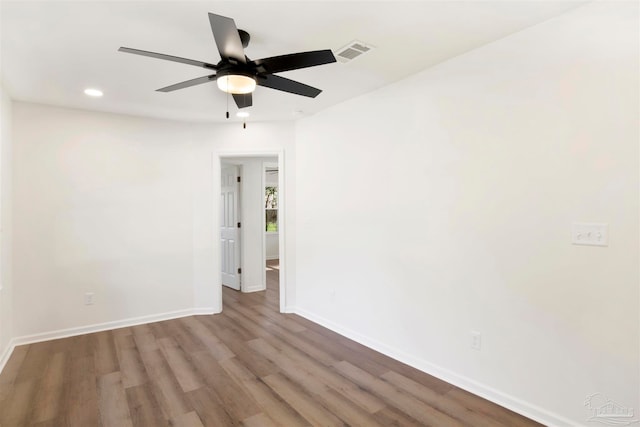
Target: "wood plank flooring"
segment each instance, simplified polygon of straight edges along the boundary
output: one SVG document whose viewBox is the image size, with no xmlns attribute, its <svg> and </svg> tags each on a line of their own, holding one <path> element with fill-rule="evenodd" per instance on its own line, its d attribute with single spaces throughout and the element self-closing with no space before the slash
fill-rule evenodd
<svg viewBox="0 0 640 427">
<path fill-rule="evenodd" d="M 224 313 L 212 316 L 195 316 L 17 347 L 0 377 L 0 427 L 31 426 L 76 426 L 80 427 L 175 426 L 187 427 L 220 426 L 436 426 L 535 426 L 539 424 L 378 353 L 298 316 L 278 314 L 277 260 L 268 264 L 268 286 L 265 292 L 245 294 L 224 288 Z"/>
</svg>

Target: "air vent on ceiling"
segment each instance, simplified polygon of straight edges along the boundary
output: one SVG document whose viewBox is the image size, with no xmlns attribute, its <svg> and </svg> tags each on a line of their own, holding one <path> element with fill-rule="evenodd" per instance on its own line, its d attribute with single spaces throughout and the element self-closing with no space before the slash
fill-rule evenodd
<svg viewBox="0 0 640 427">
<path fill-rule="evenodd" d="M 353 41 L 346 46 L 338 50 L 336 56 L 339 61 L 345 63 L 350 61 L 372 50 L 372 46 L 371 46 L 359 41 Z"/>
</svg>

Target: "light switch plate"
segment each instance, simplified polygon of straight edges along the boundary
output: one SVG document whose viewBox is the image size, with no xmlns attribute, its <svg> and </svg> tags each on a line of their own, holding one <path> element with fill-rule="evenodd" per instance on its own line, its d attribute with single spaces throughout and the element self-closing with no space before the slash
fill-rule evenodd
<svg viewBox="0 0 640 427">
<path fill-rule="evenodd" d="M 576 245 L 604 246 L 608 246 L 608 224 L 604 223 L 573 223 L 572 228 L 572 243 Z"/>
<path fill-rule="evenodd" d="M 87 305 L 93 305 L 95 302 L 95 294 L 91 292 L 87 292 L 84 296 L 84 304 Z"/>
</svg>

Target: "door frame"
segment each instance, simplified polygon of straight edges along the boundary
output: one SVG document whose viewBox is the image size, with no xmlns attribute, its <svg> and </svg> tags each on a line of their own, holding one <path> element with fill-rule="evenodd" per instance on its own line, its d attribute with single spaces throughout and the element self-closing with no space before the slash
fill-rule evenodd
<svg viewBox="0 0 640 427">
<path fill-rule="evenodd" d="M 213 152 L 213 183 L 214 205 L 213 213 L 214 229 L 213 241 L 216 246 L 220 249 L 221 231 L 221 225 L 219 201 L 219 197 L 221 190 L 221 175 L 222 161 L 227 158 L 258 157 L 277 157 L 279 176 L 278 177 L 279 197 L 278 217 L 279 243 L 279 306 L 280 312 L 287 312 L 286 277 L 287 253 L 286 248 L 286 201 L 288 196 L 285 181 L 286 173 L 283 149 L 266 149 L 262 150 L 228 150 Z M 213 262 L 218 271 L 217 280 L 214 286 L 219 299 L 219 312 L 223 311 L 222 292 L 222 277 L 220 256 L 215 256 Z M 265 260 L 265 233 L 262 233 L 261 258 Z M 241 256 L 241 269 L 243 260 Z"/>
</svg>

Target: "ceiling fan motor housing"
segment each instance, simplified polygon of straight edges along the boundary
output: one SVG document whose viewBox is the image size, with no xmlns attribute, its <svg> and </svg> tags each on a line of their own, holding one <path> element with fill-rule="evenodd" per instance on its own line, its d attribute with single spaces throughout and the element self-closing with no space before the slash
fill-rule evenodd
<svg viewBox="0 0 640 427">
<path fill-rule="evenodd" d="M 249 44 L 250 40 L 250 34 L 244 30 L 238 29 L 238 31 L 241 41 L 243 48 L 247 48 Z"/>
</svg>

